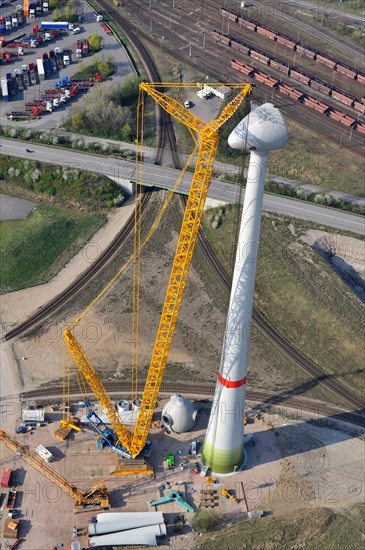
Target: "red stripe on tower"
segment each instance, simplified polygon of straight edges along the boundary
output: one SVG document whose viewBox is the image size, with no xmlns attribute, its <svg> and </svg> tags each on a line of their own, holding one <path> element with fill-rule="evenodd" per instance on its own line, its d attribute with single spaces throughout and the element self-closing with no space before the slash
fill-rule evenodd
<svg viewBox="0 0 365 550">
<path fill-rule="evenodd" d="M 246 376 L 240 380 L 236 381 L 230 381 L 225 378 L 219 373 L 218 374 L 218 379 L 220 383 L 224 386 L 228 388 L 237 388 L 245 384 L 246 384 Z"/>
</svg>

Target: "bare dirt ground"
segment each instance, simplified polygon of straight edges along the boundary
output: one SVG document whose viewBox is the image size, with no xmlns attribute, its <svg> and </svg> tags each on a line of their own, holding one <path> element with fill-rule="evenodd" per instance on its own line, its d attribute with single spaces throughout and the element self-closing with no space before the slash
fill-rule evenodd
<svg viewBox="0 0 365 550">
<path fill-rule="evenodd" d="M 262 509 L 267 513 L 280 514 L 299 509 L 325 506 L 338 511 L 364 500 L 363 465 L 364 445 L 362 439 L 324 427 L 321 420 L 299 421 L 276 415 L 266 419 L 265 424 L 257 420 L 247 426 L 247 431 L 252 431 L 256 447 L 247 447 L 247 465 L 240 474 L 220 477 L 212 513 L 220 515 L 227 523 L 244 518 L 247 511 Z M 109 474 L 117 462 L 114 453 L 96 451 L 95 439 L 87 432 L 74 435 L 66 442 L 59 442 L 52 434 L 58 423 L 54 414 L 49 426 L 36 429 L 33 434 L 19 435 L 23 443 L 33 448 L 40 443 L 46 445 L 56 457 L 52 467 L 79 487 L 91 486 L 103 478 L 111 492 L 111 511 L 149 511 L 148 502 L 160 496 L 162 489 L 168 490 L 167 483 L 181 492 L 188 503 L 197 508 L 200 502 L 200 490 L 208 488 L 204 478 L 190 472 L 190 467 L 200 458 L 189 456 L 191 441 L 202 442 L 209 414 L 209 404 L 197 402 L 200 413 L 197 425 L 189 434 L 165 434 L 159 429 L 152 432 L 154 450 L 149 460 L 155 470 L 155 480 L 148 477 L 117 479 Z M 81 547 L 87 547 L 87 539 L 82 533 L 94 512 L 73 515 L 73 503 L 59 489 L 25 464 L 19 458 L 5 453 L 1 465 L 12 467 L 16 472 L 18 497 L 17 508 L 21 509 L 22 525 L 20 535 L 26 537 L 21 547 L 25 550 L 46 550 L 56 544 L 71 545 L 73 526 L 79 527 Z M 174 503 L 156 508 L 164 513 L 168 523 L 169 544 L 174 548 L 185 549 L 192 546 L 199 535 L 191 531 L 192 513 L 186 513 Z M 174 528 L 174 518 L 182 511 L 186 519 L 182 536 L 176 536 Z M 222 487 L 234 491 L 239 500 L 237 504 L 220 496 Z M 164 457 L 171 451 L 176 459 L 176 468 L 168 471 Z M 267 420 L 273 421 L 274 430 L 266 429 Z M 189 463 L 184 470 L 179 469 L 182 462 Z M 165 404 L 161 400 L 159 409 Z"/>
</svg>

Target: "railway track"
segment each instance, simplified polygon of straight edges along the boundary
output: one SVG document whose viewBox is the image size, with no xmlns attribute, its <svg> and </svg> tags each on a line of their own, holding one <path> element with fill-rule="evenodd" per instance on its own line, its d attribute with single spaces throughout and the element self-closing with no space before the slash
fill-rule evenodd
<svg viewBox="0 0 365 550">
<path fill-rule="evenodd" d="M 331 416 L 336 419 L 341 420 L 361 426 L 365 426 L 364 417 L 355 412 L 347 412 L 340 408 L 305 398 L 294 396 L 288 393 L 274 395 L 268 391 L 252 390 L 248 388 L 246 394 L 247 399 L 253 401 L 258 402 L 260 408 L 266 409 L 272 406 L 279 407 L 285 407 L 302 411 L 311 412 L 321 415 Z M 163 381 L 160 394 L 165 394 L 182 393 L 185 395 L 209 398 L 213 398 L 215 388 L 214 384 L 197 383 L 191 384 L 183 382 L 175 382 Z M 62 397 L 63 393 L 63 386 L 57 386 L 53 388 L 43 388 L 21 393 L 21 397 L 22 401 L 36 400 L 49 402 L 54 398 Z M 124 382 L 106 382 L 104 385 L 107 391 L 111 395 L 123 395 L 131 393 L 131 386 L 130 382 L 122 381 Z M 73 384 L 70 387 L 70 395 L 73 397 L 81 397 L 92 396 L 92 393 L 82 395 L 77 385 Z M 143 391 L 143 383 L 138 383 L 138 391 Z"/>
<path fill-rule="evenodd" d="M 127 222 L 108 247 L 91 266 L 88 270 L 79 276 L 74 282 L 61 293 L 49 302 L 39 309 L 27 319 L 16 327 L 5 334 L 4 338 L 8 341 L 27 332 L 42 322 L 81 290 L 107 263 L 120 248 L 134 227 L 134 213 L 129 218 Z M 152 196 L 153 190 L 148 190 L 143 194 L 142 201 L 142 213 L 144 212 Z"/>
<path fill-rule="evenodd" d="M 110 247 L 104 252 L 88 271 L 78 278 L 75 283 L 25 321 L 5 335 L 5 339 L 9 340 L 26 332 L 44 320 L 84 287 L 110 259 L 122 244 L 132 229 L 133 225 L 133 214 L 125 226 L 114 240 Z M 298 365 L 319 382 L 360 410 L 365 408 L 365 402 L 360 398 L 326 374 L 313 364 L 272 328 L 255 309 L 253 315 L 253 321 L 271 341 Z M 157 82 L 161 80 L 159 73 L 149 53 L 135 34 L 135 28 L 127 22 L 103 0 L 99 0 L 100 5 L 106 13 L 113 16 L 126 34 L 134 48 L 139 52 L 142 57 L 144 66 L 149 74 L 151 80 Z M 180 162 L 176 144 L 176 140 L 170 116 L 160 109 L 160 120 L 158 136 L 158 151 L 155 163 L 161 162 L 163 152 L 168 142 L 175 168 L 180 168 Z M 215 254 L 202 229 L 198 237 L 199 244 L 206 259 L 223 286 L 229 291 L 231 286 L 231 280 Z M 143 194 L 142 210 L 148 205 L 152 191 Z"/>
</svg>

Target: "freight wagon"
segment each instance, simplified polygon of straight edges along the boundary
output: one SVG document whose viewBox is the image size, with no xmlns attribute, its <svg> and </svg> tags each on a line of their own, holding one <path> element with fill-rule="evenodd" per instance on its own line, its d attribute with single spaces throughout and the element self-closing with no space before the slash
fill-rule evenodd
<svg viewBox="0 0 365 550">
<path fill-rule="evenodd" d="M 267 65 L 269 64 L 270 57 L 260 52 L 251 49 L 250 56 L 250 57 L 263 63 Z"/>
<path fill-rule="evenodd" d="M 251 48 L 247 45 L 241 42 L 240 42 L 233 40 L 231 42 L 231 47 L 240 51 L 246 55 L 250 55 Z"/>
<path fill-rule="evenodd" d="M 220 12 L 222 16 L 228 19 L 237 23 L 239 18 L 239 14 L 232 12 L 229 11 L 223 8 L 221 8 Z"/>
</svg>

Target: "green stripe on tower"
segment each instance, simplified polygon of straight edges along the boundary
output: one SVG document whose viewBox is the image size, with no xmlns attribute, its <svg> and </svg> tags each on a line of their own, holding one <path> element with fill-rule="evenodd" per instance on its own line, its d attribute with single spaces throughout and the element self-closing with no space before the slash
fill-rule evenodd
<svg viewBox="0 0 365 550">
<path fill-rule="evenodd" d="M 204 464 L 210 468 L 214 474 L 224 474 L 233 473 L 241 469 L 245 462 L 245 452 L 243 443 L 235 449 L 227 451 L 218 449 L 214 447 L 207 441 L 205 441 L 202 454 Z"/>
</svg>

